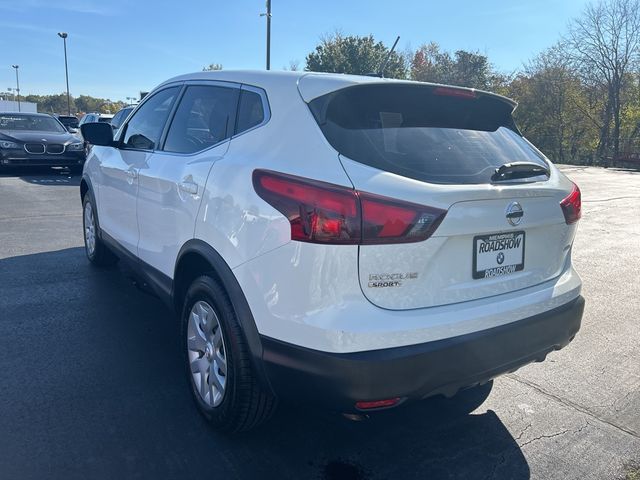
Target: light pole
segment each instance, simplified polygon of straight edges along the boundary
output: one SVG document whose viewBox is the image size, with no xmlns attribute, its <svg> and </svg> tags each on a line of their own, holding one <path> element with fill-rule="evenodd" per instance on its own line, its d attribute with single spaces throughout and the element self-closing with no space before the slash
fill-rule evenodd
<svg viewBox="0 0 640 480">
<path fill-rule="evenodd" d="M 126 97 L 126 98 L 129 102 L 129 106 L 131 106 L 133 104 L 133 100 L 137 99 L 134 97 Z"/>
<path fill-rule="evenodd" d="M 266 70 L 270 70 L 270 54 L 271 32 L 271 16 L 272 18 L 271 9 L 271 0 L 266 0 L 266 6 L 267 12 L 259 15 L 262 16 L 266 16 L 267 26 L 266 50 Z"/>
<path fill-rule="evenodd" d="M 18 74 L 19 65 L 12 65 L 12 66 L 15 70 L 16 76 L 16 90 L 17 94 L 18 112 L 22 111 L 21 110 L 20 99 L 19 77 L 19 72 Z"/>
<path fill-rule="evenodd" d="M 68 116 L 72 115 L 71 114 L 70 109 L 70 102 L 69 83 L 68 74 L 67 57 L 66 40 L 69 35 L 65 32 L 58 32 L 58 36 L 63 39 L 64 48 L 65 68 L 66 83 L 67 95 L 67 104 Z"/>
</svg>

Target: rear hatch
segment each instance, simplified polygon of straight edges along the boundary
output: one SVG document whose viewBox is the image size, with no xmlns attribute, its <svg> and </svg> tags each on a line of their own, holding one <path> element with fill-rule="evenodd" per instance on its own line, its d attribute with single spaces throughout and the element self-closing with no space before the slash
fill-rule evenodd
<svg viewBox="0 0 640 480">
<path fill-rule="evenodd" d="M 356 190 L 439 209 L 446 213 L 440 225 L 427 240 L 416 242 L 364 245 L 359 246 L 359 274 L 362 291 L 371 302 L 383 308 L 408 309 L 445 305 L 488 297 L 529 287 L 557 277 L 563 270 L 573 238 L 574 228 L 566 224 L 560 203 L 571 190 L 571 183 L 548 164 L 544 156 L 521 136 L 512 120 L 513 102 L 503 97 L 476 91 L 446 87 L 389 82 L 356 85 L 326 93 L 309 101 L 309 106 L 325 137 L 339 153 L 342 163 Z M 549 174 L 536 174 L 525 178 L 495 177 L 496 168 L 515 161 L 543 167 Z"/>
</svg>

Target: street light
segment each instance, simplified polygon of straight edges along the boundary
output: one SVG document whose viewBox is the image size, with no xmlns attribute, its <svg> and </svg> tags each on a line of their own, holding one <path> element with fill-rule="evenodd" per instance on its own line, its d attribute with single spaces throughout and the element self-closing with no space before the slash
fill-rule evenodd
<svg viewBox="0 0 640 480">
<path fill-rule="evenodd" d="M 67 97 L 68 116 L 72 115 L 71 114 L 70 107 L 70 100 L 69 85 L 68 72 L 67 57 L 66 40 L 69 35 L 65 32 L 58 32 L 58 36 L 63 39 L 64 48 L 65 68 L 66 81 Z"/>
<path fill-rule="evenodd" d="M 266 51 L 266 70 L 270 70 L 270 53 L 271 31 L 271 16 L 272 18 L 271 9 L 271 0 L 266 0 L 266 6 L 267 12 L 259 15 L 266 17 L 267 25 Z"/>
<path fill-rule="evenodd" d="M 22 111 L 21 110 L 20 99 L 19 77 L 19 72 L 18 74 L 19 65 L 12 65 L 12 66 L 15 70 L 16 74 L 16 88 L 17 96 L 18 108 L 18 112 Z"/>
</svg>

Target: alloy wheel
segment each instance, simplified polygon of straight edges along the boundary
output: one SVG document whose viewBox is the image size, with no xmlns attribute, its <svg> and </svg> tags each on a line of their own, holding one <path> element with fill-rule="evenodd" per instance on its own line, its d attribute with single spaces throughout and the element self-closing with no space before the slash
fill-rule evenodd
<svg viewBox="0 0 640 480">
<path fill-rule="evenodd" d="M 87 253 L 89 257 L 93 257 L 96 247 L 96 234 L 95 221 L 91 202 L 86 202 L 84 209 L 84 224 L 85 242 Z"/>
<path fill-rule="evenodd" d="M 219 320 L 212 306 L 205 301 L 197 301 L 192 307 L 189 314 L 187 330 L 187 344 L 190 369 L 195 387 L 202 401 L 210 407 L 216 407 L 221 403 L 224 397 L 227 377 L 227 363 L 226 350 Z"/>
</svg>

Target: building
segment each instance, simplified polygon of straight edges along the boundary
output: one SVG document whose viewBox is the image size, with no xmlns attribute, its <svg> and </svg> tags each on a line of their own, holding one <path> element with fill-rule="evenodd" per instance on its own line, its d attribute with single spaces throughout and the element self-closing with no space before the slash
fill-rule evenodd
<svg viewBox="0 0 640 480">
<path fill-rule="evenodd" d="M 0 100 L 0 112 L 18 112 L 18 102 L 10 100 Z M 37 103 L 27 102 L 20 100 L 20 111 L 26 113 L 37 113 Z"/>
</svg>

